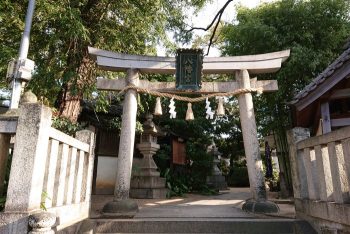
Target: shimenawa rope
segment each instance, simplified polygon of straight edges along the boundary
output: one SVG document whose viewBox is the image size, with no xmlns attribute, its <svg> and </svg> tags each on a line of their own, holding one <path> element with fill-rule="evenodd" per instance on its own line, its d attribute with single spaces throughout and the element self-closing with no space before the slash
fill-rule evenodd
<svg viewBox="0 0 350 234">
<path fill-rule="evenodd" d="M 174 94 L 160 92 L 142 88 L 138 87 L 134 85 L 128 85 L 119 92 L 117 96 L 119 96 L 126 92 L 127 90 L 132 89 L 133 89 L 140 93 L 144 93 L 149 94 L 155 96 L 171 98 L 173 98 L 180 101 L 183 101 L 191 103 L 196 102 L 200 102 L 206 100 L 206 98 L 210 98 L 218 96 L 224 97 L 225 96 L 233 96 L 241 94 L 253 92 L 258 92 L 256 93 L 261 94 L 263 90 L 262 88 L 242 88 L 234 91 L 228 92 L 223 92 L 215 93 L 193 98 L 181 96 Z"/>
</svg>

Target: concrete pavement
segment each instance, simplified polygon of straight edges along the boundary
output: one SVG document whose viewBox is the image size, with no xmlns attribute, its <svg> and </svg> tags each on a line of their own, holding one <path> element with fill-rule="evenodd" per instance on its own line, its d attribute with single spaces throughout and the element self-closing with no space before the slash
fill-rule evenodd
<svg viewBox="0 0 350 234">
<path fill-rule="evenodd" d="M 276 217 L 289 218 L 295 218 L 294 205 L 286 200 L 281 200 L 282 204 L 278 204 L 280 208 L 280 213 L 272 215 L 260 215 L 245 212 L 241 210 L 241 208 L 245 200 L 251 198 L 251 196 L 249 188 L 229 188 L 231 190 L 223 191 L 218 195 L 211 196 L 194 194 L 187 194 L 183 197 L 174 197 L 170 199 L 133 199 L 138 203 L 140 210 L 133 219 L 156 218 L 238 218 L 272 218 Z M 94 195 L 92 198 L 92 218 L 102 217 L 100 211 L 105 203 L 113 199 L 113 196 L 99 195 Z M 273 200 L 274 202 L 279 203 L 279 199 L 276 199 L 276 193 L 268 193 L 269 199 Z"/>
</svg>

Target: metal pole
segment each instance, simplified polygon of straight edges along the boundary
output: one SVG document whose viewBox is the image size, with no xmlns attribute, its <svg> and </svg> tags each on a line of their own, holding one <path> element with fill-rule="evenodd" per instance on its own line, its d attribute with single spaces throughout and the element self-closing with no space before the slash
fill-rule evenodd
<svg viewBox="0 0 350 234">
<path fill-rule="evenodd" d="M 19 52 L 19 60 L 26 59 L 28 54 L 29 46 L 30 31 L 31 29 L 32 21 L 35 5 L 35 0 L 29 0 L 26 16 L 25 21 L 25 28 L 22 37 Z M 11 100 L 10 109 L 17 109 L 18 107 L 21 94 L 21 80 L 18 79 L 17 76 L 19 65 L 18 63 L 16 67 L 16 74 L 12 82 L 12 89 Z"/>
</svg>

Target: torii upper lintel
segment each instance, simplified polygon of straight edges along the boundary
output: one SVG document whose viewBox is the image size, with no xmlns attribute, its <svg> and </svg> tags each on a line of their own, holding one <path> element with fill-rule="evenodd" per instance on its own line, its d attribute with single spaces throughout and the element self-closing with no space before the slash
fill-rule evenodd
<svg viewBox="0 0 350 234">
<path fill-rule="evenodd" d="M 205 57 L 203 63 L 203 74 L 232 74 L 236 71 L 244 70 L 248 70 L 249 74 L 253 74 L 272 73 L 277 71 L 280 69 L 281 65 L 290 55 L 290 50 L 285 50 L 276 52 L 263 54 L 242 56 L 220 57 Z M 176 72 L 175 58 L 173 57 L 149 56 L 124 54 L 103 50 L 91 47 L 88 47 L 89 53 L 96 62 L 100 69 L 111 71 L 123 71 L 125 72 L 129 69 L 137 69 L 142 73 L 173 74 Z"/>
</svg>

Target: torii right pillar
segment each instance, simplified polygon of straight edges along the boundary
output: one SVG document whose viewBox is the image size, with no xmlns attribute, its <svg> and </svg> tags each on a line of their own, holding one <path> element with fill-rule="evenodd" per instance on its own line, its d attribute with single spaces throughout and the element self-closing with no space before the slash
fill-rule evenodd
<svg viewBox="0 0 350 234">
<path fill-rule="evenodd" d="M 267 197 L 261 157 L 259 143 L 257 135 L 257 130 L 254 111 L 254 107 L 251 93 L 245 93 L 238 96 L 238 101 L 239 105 L 241 126 L 243 134 L 244 145 L 247 164 L 252 199 L 247 200 L 242 207 L 243 210 L 256 213 L 275 213 L 279 212 L 279 207 L 274 202 L 267 201 Z M 247 70 L 241 70 L 236 72 L 236 78 L 240 88 L 250 88 L 250 78 Z"/>
</svg>

